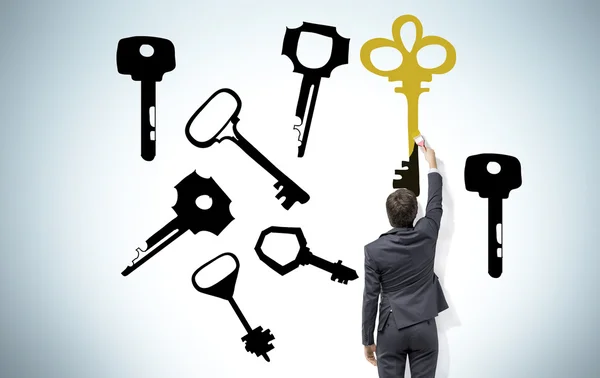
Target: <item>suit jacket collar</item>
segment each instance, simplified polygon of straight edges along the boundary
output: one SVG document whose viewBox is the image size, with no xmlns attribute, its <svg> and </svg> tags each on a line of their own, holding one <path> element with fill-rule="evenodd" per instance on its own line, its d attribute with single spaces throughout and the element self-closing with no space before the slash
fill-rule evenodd
<svg viewBox="0 0 600 378">
<path fill-rule="evenodd" d="M 414 229 L 414 227 L 402 227 L 400 228 L 393 228 L 380 236 L 380 237 L 385 235 L 392 234 L 400 234 Z"/>
</svg>

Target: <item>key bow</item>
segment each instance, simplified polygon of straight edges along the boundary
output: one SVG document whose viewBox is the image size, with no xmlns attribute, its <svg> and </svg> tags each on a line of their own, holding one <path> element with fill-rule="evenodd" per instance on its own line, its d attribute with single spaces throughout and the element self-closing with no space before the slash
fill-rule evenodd
<svg viewBox="0 0 600 378">
<path fill-rule="evenodd" d="M 263 356 L 267 361 L 271 361 L 269 358 L 266 353 L 274 349 L 274 346 L 269 343 L 276 338 L 271 333 L 269 329 L 264 330 L 259 326 L 248 333 L 248 334 L 240 339 L 246 343 L 246 350 L 251 353 L 255 354 L 257 356 Z"/>
<path fill-rule="evenodd" d="M 192 275 L 192 282 L 193 286 L 198 292 L 227 300 L 233 297 L 240 266 L 238 258 L 233 253 L 227 252 L 212 259 L 196 269 Z M 199 286 L 197 282 L 197 276 L 202 270 L 217 260 L 226 256 L 231 257 L 235 263 L 236 268 L 218 282 L 209 287 L 204 288 Z"/>
<path fill-rule="evenodd" d="M 433 74 L 443 74 L 448 72 L 454 67 L 456 60 L 456 52 L 452 44 L 445 39 L 438 36 L 423 36 L 423 26 L 417 17 L 412 15 L 404 15 L 397 18 L 392 25 L 392 40 L 384 38 L 375 38 L 368 41 L 362 46 L 360 53 L 361 62 L 366 69 L 375 74 L 380 76 L 387 77 L 389 81 L 402 81 L 404 86 L 396 88 L 396 92 L 404 93 L 404 89 L 412 90 L 419 89 L 419 93 L 428 92 L 430 89 L 421 87 L 421 82 L 431 82 Z M 377 68 L 373 63 L 371 59 L 371 55 L 374 50 L 385 47 L 390 47 L 395 49 L 401 53 L 402 57 L 402 62 L 399 67 L 391 70 L 382 70 Z M 427 68 L 423 67 L 419 64 L 417 56 L 419 51 L 428 46 L 437 46 L 442 46 L 446 52 L 446 57 L 443 63 L 433 68 Z M 414 44 L 410 52 L 406 47 L 402 39 L 401 32 L 402 27 L 408 23 L 414 23 L 416 30 L 416 35 Z"/>
<path fill-rule="evenodd" d="M 264 262 L 265 264 L 278 273 L 283 276 L 292 271 L 300 266 L 300 260 L 297 258 L 286 264 L 282 265 L 264 253 L 262 247 L 266 237 L 272 233 L 279 234 L 289 234 L 295 236 L 298 242 L 300 249 L 306 248 L 307 242 L 300 228 L 296 227 L 288 227 L 272 226 L 262 231 L 255 246 L 255 250 L 260 260 Z"/>
<path fill-rule="evenodd" d="M 321 77 L 330 77 L 333 70 L 339 66 L 344 65 L 348 63 L 349 46 L 350 39 L 341 36 L 337 31 L 336 27 L 305 22 L 301 26 L 295 29 L 287 27 L 285 32 L 282 53 L 290 59 L 294 67 L 294 72 L 306 74 L 312 74 Z M 297 55 L 297 50 L 300 37 L 302 32 L 318 34 L 332 39 L 332 48 L 330 57 L 326 64 L 318 68 L 311 68 L 307 67 L 301 63 Z"/>
<path fill-rule="evenodd" d="M 224 191 L 219 187 L 212 177 L 208 178 L 203 178 L 194 171 L 175 186 L 177 193 L 177 203 L 172 207 L 176 214 L 184 220 L 188 228 L 192 233 L 196 234 L 201 231 L 208 231 L 217 235 L 227 227 L 234 219 L 229 209 L 231 201 Z M 196 199 L 205 194 L 210 197 L 212 201 L 212 205 L 207 209 L 201 209 L 195 203 Z"/>
</svg>

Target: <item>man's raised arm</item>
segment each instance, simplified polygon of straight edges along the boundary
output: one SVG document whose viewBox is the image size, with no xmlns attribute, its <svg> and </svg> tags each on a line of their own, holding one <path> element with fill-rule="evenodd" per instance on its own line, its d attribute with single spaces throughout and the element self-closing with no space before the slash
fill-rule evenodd
<svg viewBox="0 0 600 378">
<path fill-rule="evenodd" d="M 430 148 L 423 148 L 424 155 L 429 164 L 430 168 L 428 175 L 428 201 L 427 201 L 425 217 L 422 219 L 423 223 L 429 224 L 437 237 L 441 223 L 441 219 L 443 211 L 442 206 L 442 187 L 443 183 L 442 177 L 437 168 L 436 156 L 434 150 Z"/>
</svg>

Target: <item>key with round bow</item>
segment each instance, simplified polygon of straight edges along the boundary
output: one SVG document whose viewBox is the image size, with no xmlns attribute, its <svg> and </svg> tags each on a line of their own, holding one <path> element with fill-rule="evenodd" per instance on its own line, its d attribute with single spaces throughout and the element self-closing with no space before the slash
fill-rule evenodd
<svg viewBox="0 0 600 378">
<path fill-rule="evenodd" d="M 146 250 L 136 248 L 137 256 L 127 268 L 122 272 L 122 276 L 127 276 L 189 230 L 195 235 L 201 231 L 208 231 L 218 236 L 234 219 L 229 209 L 231 202 L 229 198 L 212 178 L 203 178 L 194 171 L 175 186 L 177 193 L 177 201 L 173 208 L 177 216 L 149 238 L 146 242 L 147 246 Z M 205 209 L 199 207 L 195 201 L 202 196 L 208 196 L 212 203 Z"/>
</svg>

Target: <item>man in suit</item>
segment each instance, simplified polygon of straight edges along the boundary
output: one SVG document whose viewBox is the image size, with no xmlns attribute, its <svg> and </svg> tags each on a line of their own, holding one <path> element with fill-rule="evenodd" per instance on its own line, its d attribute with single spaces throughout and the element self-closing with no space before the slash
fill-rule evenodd
<svg viewBox="0 0 600 378">
<path fill-rule="evenodd" d="M 435 252 L 442 214 L 442 177 L 437 169 L 434 149 L 422 147 L 423 152 L 430 168 L 428 175 L 428 199 L 425 216 L 413 225 L 417 212 L 417 198 L 411 190 L 400 188 L 388 196 L 386 203 L 386 210 L 392 229 L 365 246 L 365 283 L 362 314 L 362 340 L 367 360 L 377 367 L 380 378 L 404 378 L 407 356 L 412 378 L 434 378 L 437 365 L 438 351 L 438 338 L 435 317 L 448 307 L 443 291 L 434 270 Z M 380 294 L 379 322 L 376 346 L 374 338 L 374 332 L 378 301 Z"/>
</svg>

